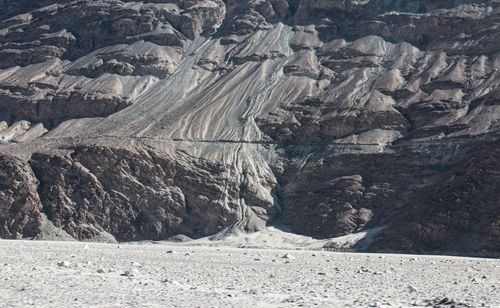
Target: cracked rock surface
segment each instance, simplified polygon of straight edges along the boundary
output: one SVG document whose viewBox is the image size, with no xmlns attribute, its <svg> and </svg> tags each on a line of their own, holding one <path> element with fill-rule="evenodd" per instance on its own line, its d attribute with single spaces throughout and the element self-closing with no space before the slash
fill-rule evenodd
<svg viewBox="0 0 500 308">
<path fill-rule="evenodd" d="M 500 167 L 499 150 L 500 112 L 500 3 L 496 1 L 355 1 L 265 0 L 261 1 L 183 0 L 127 1 L 110 0 L 4 1 L 0 2 L 0 177 L 2 237 L 35 236 L 41 232 L 43 214 L 58 229 L 81 241 L 108 234 L 119 240 L 164 239 L 180 234 L 196 238 L 216 234 L 230 234 L 235 230 L 257 231 L 271 224 L 284 225 L 295 233 L 323 237 L 335 237 L 386 225 L 368 249 L 375 251 L 444 252 L 498 256 L 500 228 Z"/>
</svg>

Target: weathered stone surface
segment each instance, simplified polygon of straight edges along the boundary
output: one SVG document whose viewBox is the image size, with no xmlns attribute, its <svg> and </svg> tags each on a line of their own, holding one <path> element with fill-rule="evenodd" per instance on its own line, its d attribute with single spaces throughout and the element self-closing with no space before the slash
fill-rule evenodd
<svg viewBox="0 0 500 308">
<path fill-rule="evenodd" d="M 272 223 L 283 223 L 296 233 L 333 237 L 383 225 L 387 226 L 370 249 L 419 252 L 430 251 L 498 255 L 500 248 L 492 239 L 499 234 L 497 153 L 500 124 L 500 53 L 498 23 L 500 11 L 499 1 L 328 1 L 306 0 L 222 1 L 218 0 L 90 1 L 0 1 L 0 6 L 0 151 L 28 161 L 39 181 L 38 194 L 51 221 L 77 239 L 91 238 L 104 231 L 122 240 L 167 238 L 178 233 L 196 237 L 237 229 L 256 230 Z"/>
<path fill-rule="evenodd" d="M 61 227 L 69 234 L 80 239 L 93 238 L 101 231 L 109 232 L 119 240 L 164 239 L 180 233 L 193 237 L 199 237 L 213 234 L 237 222 L 236 209 L 221 204 L 219 200 L 225 188 L 220 185 L 224 182 L 222 166 L 193 158 L 179 151 L 174 157 L 159 156 L 153 152 L 143 150 L 136 153 L 127 150 L 104 147 L 91 146 L 72 148 L 72 153 L 64 157 L 44 154 L 35 154 L 29 162 L 40 182 L 39 189 L 45 212 L 56 227 Z M 236 198 L 239 190 L 227 191 L 231 198 Z"/>
<path fill-rule="evenodd" d="M 221 0 L 199 2 L 194 1 L 158 3 L 140 5 L 118 1 L 48 1 L 45 6 L 39 3 L 24 7 L 9 1 L 1 4 L 8 16 L 21 12 L 25 13 L 0 21 L 0 69 L 7 69 L 0 73 L 4 78 L 0 84 L 0 108 L 2 120 L 28 119 L 32 121 L 44 121 L 52 126 L 70 118 L 101 116 L 106 116 L 130 105 L 135 97 L 146 89 L 159 78 L 164 78 L 171 74 L 177 65 L 187 41 L 200 34 L 206 35 L 214 33 L 225 11 Z M 74 62 L 68 66 L 68 60 Z"/>
<path fill-rule="evenodd" d="M 42 206 L 37 191 L 37 181 L 32 172 L 28 164 L 14 157 L 8 155 L 0 154 L 0 236 L 3 238 L 14 238 L 19 236 L 30 237 L 37 235 L 41 230 L 41 225 L 42 219 L 41 214 Z"/>
<path fill-rule="evenodd" d="M 365 227 L 388 225 L 376 239 L 370 250 L 376 251 L 425 252 L 458 252 L 470 250 L 478 254 L 487 255 L 498 249 L 499 245 L 495 241 L 500 217 L 498 184 L 500 180 L 498 172 L 498 141 L 484 140 L 466 144 L 457 139 L 446 148 L 430 144 L 422 144 L 414 149 L 402 144 L 396 153 L 375 154 L 331 153 L 342 149 L 341 145 L 317 152 L 307 158 L 292 154 L 292 160 L 279 180 L 284 185 L 280 199 L 284 208 L 283 222 L 290 226 L 292 231 L 320 236 L 336 236 L 361 230 Z"/>
<path fill-rule="evenodd" d="M 442 166 L 444 172 L 440 172 L 435 178 L 432 183 L 410 198 L 404 211 L 399 212 L 392 220 L 392 224 L 378 235 L 371 247 L 372 251 L 429 252 L 441 253 L 446 252 L 462 253 L 468 251 L 473 254 L 495 256 L 500 246 L 497 239 L 500 234 L 500 185 L 500 158 L 500 145 L 497 141 L 482 142 L 466 151 L 459 161 L 451 166 Z"/>
</svg>

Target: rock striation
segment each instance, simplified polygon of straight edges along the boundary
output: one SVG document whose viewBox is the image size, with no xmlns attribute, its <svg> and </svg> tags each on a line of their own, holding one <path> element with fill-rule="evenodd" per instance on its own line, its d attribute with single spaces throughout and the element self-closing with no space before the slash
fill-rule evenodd
<svg viewBox="0 0 500 308">
<path fill-rule="evenodd" d="M 0 222 L 0 237 L 6 238 L 22 236 L 31 237 L 37 235 L 41 230 L 41 224 L 42 220 L 41 213 L 43 207 L 37 192 L 38 182 L 31 169 L 27 163 L 14 157 L 2 154 L 0 157 Z"/>
<path fill-rule="evenodd" d="M 385 226 L 369 248 L 374 251 L 441 252 L 487 255 L 499 255 L 500 211 L 499 137 L 500 125 L 500 2 L 494 1 L 270 0 L 156 0 L 152 1 L 102 0 L 4 1 L 0 1 L 0 144 L 4 219 L 2 237 L 33 236 L 41 231 L 41 214 L 76 239 L 91 239 L 107 232 L 119 240 L 165 239 L 177 234 L 198 237 L 241 230 L 254 231 L 273 223 L 285 226 L 295 233 L 325 237 L 341 236 L 368 228 Z M 19 176 L 28 188 L 10 181 Z"/>
</svg>

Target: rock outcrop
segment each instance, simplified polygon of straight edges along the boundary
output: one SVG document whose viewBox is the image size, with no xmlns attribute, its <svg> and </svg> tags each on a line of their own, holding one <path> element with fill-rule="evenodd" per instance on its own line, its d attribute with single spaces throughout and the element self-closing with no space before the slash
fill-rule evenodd
<svg viewBox="0 0 500 308">
<path fill-rule="evenodd" d="M 3 236 L 33 236 L 41 229 L 41 212 L 55 225 L 77 239 L 92 239 L 105 231 L 120 240 L 164 239 L 177 234 L 199 237 L 238 229 L 257 230 L 268 224 L 282 224 L 299 234 L 332 237 L 381 226 L 388 226 L 373 239 L 372 251 L 447 252 L 498 256 L 500 245 L 494 240 L 500 231 L 498 134 L 500 130 L 500 30 L 500 3 L 496 1 L 362 1 L 262 0 L 256 1 L 189 0 L 121 1 L 117 0 L 5 1 L 0 2 L 0 153 L 10 164 L 1 164 L 3 195 Z M 7 181 L 18 173 L 32 185 L 26 191 Z M 29 197 L 22 209 L 12 204 Z"/>
<path fill-rule="evenodd" d="M 42 206 L 37 192 L 38 182 L 32 171 L 27 163 L 9 155 L 0 154 L 0 236 L 3 238 L 15 238 L 19 236 L 31 237 L 37 235 L 41 230 L 42 217 L 41 216 Z"/>
</svg>

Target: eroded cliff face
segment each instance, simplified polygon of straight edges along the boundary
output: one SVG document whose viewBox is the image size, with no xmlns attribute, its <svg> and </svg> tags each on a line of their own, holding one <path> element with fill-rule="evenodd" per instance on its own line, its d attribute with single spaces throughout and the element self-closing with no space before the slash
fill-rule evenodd
<svg viewBox="0 0 500 308">
<path fill-rule="evenodd" d="M 153 152 L 145 150 L 135 153 L 121 149 L 91 146 L 73 148 L 71 154 L 65 157 L 34 154 L 30 160 L 30 164 L 40 182 L 39 194 L 49 218 L 56 227 L 63 227 L 66 232 L 79 239 L 93 238 L 101 231 L 106 231 L 116 236 L 118 240 L 159 239 L 181 233 L 194 237 L 200 237 L 215 233 L 238 222 L 237 205 L 233 202 L 222 203 L 220 198 L 237 199 L 239 191 L 234 182 L 223 188 L 223 167 L 195 159 L 181 152 L 175 153 L 175 157 L 159 157 Z"/>
<path fill-rule="evenodd" d="M 0 209 L 0 237 L 5 238 L 22 236 L 31 237 L 37 235 L 41 230 L 41 225 L 42 219 L 41 214 L 42 206 L 37 191 L 38 182 L 28 164 L 14 157 L 2 154 L 0 157 Z"/>
<path fill-rule="evenodd" d="M 496 238 L 500 224 L 498 136 L 500 125 L 500 44 L 500 4 L 496 1 L 292 1 L 280 0 L 246 1 L 196 0 L 114 1 L 39 1 L 28 5 L 0 0 L 0 122 L 0 150 L 6 162 L 0 166 L 5 174 L 22 174 L 33 188 L 29 189 L 33 213 L 44 213 L 53 223 L 77 239 L 88 239 L 106 231 L 120 240 L 163 239 L 178 234 L 199 237 L 236 229 L 255 230 L 276 222 L 300 234 L 333 237 L 377 226 L 388 226 L 375 239 L 371 249 L 414 252 L 435 251 L 490 255 L 500 253 Z M 6 223 L 2 234 L 5 238 L 18 232 L 30 237 L 40 231 L 40 218 L 25 211 L 9 210 L 2 217 L 32 216 L 30 232 L 21 230 L 18 224 Z M 25 194 L 14 185 L 3 184 L 7 209 Z"/>
</svg>

